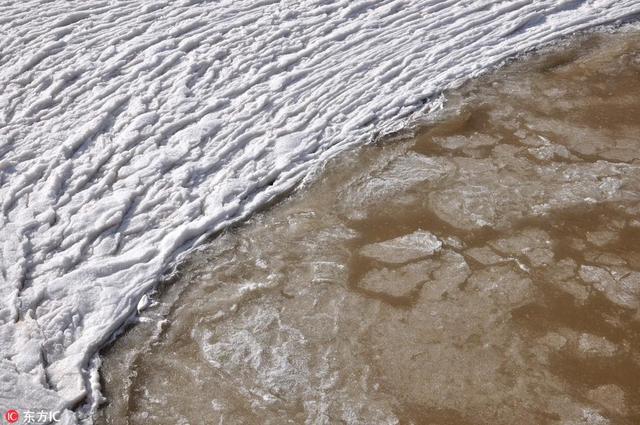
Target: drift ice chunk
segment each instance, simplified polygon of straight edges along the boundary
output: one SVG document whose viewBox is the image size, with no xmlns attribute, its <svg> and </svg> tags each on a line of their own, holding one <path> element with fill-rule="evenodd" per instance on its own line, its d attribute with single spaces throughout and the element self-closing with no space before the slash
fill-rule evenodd
<svg viewBox="0 0 640 425">
<path fill-rule="evenodd" d="M 419 230 L 413 233 L 382 242 L 367 245 L 361 249 L 360 254 L 367 257 L 383 262 L 395 264 L 399 264 L 412 261 L 432 255 L 440 250 L 442 246 L 442 242 L 437 237 L 431 233 L 423 230 Z"/>
</svg>

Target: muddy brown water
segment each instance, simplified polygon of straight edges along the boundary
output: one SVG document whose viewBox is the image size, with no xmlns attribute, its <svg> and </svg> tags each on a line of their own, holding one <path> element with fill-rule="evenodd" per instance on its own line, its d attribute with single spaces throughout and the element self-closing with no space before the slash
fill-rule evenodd
<svg viewBox="0 0 640 425">
<path fill-rule="evenodd" d="M 162 289 L 156 306 L 143 313 L 142 320 L 103 352 L 102 385 L 108 401 L 96 417 L 98 424 L 361 424 L 499 425 L 503 424 L 640 425 L 640 37 L 639 33 L 584 35 L 563 46 L 521 60 L 448 94 L 447 106 L 427 122 L 419 122 L 413 135 L 383 141 L 332 161 L 311 186 L 240 226 L 223 233 L 190 259 L 173 282 Z"/>
</svg>

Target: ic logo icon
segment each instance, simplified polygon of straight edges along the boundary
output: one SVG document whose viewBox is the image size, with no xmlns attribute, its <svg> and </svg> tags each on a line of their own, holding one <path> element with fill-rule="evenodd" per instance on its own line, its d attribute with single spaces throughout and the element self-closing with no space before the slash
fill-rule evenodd
<svg viewBox="0 0 640 425">
<path fill-rule="evenodd" d="M 19 419 L 20 416 L 18 411 L 17 411 L 13 409 L 9 409 L 4 415 L 4 417 L 8 423 L 13 424 L 11 423 L 16 423 Z"/>
</svg>

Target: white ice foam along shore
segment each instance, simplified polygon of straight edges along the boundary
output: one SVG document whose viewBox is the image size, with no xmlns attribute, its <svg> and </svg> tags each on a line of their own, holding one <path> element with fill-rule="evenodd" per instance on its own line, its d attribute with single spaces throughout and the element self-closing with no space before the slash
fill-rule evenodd
<svg viewBox="0 0 640 425">
<path fill-rule="evenodd" d="M 76 408 L 95 388 L 86 369 L 97 349 L 135 311 L 139 300 L 173 264 L 210 234 L 243 217 L 300 181 L 315 165 L 378 132 L 398 125 L 432 96 L 477 74 L 507 57 L 572 32 L 640 13 L 640 3 L 635 0 L 467 0 L 301 0 L 63 1 L 4 1 L 0 10 L 0 408 Z M 76 422 L 75 414 L 67 410 L 67 422 Z"/>
</svg>

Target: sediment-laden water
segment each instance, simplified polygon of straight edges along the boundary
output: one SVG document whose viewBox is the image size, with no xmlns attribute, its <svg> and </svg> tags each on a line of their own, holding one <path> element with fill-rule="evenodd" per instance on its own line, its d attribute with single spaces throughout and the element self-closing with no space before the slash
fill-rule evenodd
<svg viewBox="0 0 640 425">
<path fill-rule="evenodd" d="M 310 187 L 241 226 L 223 233 L 188 263 L 137 325 L 104 352 L 103 383 L 109 402 L 97 418 L 104 424 L 424 424 L 457 425 L 499 424 L 632 425 L 640 421 L 640 38 L 638 34 L 582 36 L 566 46 L 518 62 L 449 94 L 447 106 L 436 117 L 419 125 L 413 136 L 399 135 L 334 160 Z"/>
<path fill-rule="evenodd" d="M 244 220 L 298 186 L 338 154 L 352 151 L 375 137 L 404 127 L 408 119 L 438 106 L 441 93 L 485 73 L 512 57 L 581 31 L 605 25 L 620 26 L 635 20 L 640 12 L 638 0 L 181 0 L 169 1 L 147 0 L 2 0 L 0 4 L 0 410 L 57 412 L 67 425 L 84 422 L 98 406 L 98 351 L 145 305 L 150 292 L 210 236 Z"/>
</svg>

